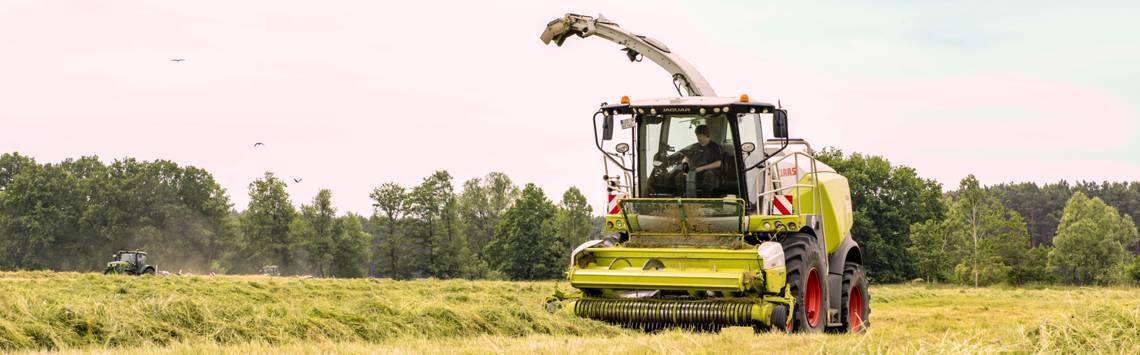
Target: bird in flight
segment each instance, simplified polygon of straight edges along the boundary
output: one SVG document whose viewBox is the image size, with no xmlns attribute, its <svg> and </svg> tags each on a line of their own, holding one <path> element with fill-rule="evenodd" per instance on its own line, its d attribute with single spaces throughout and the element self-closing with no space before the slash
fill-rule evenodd
<svg viewBox="0 0 1140 355">
<path fill-rule="evenodd" d="M 186 60 L 183 58 L 172 58 L 174 59 L 170 59 L 170 61 L 177 62 L 181 62 Z"/>
<path fill-rule="evenodd" d="M 265 144 L 261 142 L 256 142 L 253 146 L 255 147 L 262 146 Z"/>
<path fill-rule="evenodd" d="M 295 183 L 299 183 L 303 180 L 299 178 L 293 178 L 293 180 Z"/>
</svg>

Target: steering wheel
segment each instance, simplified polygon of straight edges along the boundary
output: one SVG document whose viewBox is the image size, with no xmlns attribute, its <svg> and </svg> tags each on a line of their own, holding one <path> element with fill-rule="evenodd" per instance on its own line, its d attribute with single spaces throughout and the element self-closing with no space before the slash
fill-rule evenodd
<svg viewBox="0 0 1140 355">
<path fill-rule="evenodd" d="M 689 147 L 672 154 L 665 154 L 664 150 L 660 152 L 654 157 L 653 164 L 655 168 L 652 175 L 657 176 L 667 174 L 671 174 L 681 169 L 684 161 L 689 160 L 690 164 L 694 161 L 696 150 Z M 691 164 L 689 168 L 694 168 Z"/>
</svg>

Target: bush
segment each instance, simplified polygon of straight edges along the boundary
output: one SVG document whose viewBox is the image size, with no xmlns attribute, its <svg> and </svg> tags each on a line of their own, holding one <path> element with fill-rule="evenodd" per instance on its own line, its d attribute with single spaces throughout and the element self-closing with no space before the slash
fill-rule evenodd
<svg viewBox="0 0 1140 355">
<path fill-rule="evenodd" d="M 1135 257 L 1130 265 L 1126 269 L 1126 278 L 1134 284 L 1140 285 L 1140 257 Z"/>
<path fill-rule="evenodd" d="M 1048 260 L 1050 248 L 1045 246 L 1037 246 L 1029 250 L 1021 263 L 1013 266 L 1008 276 L 1009 283 L 1015 285 L 1022 285 L 1030 283 L 1055 283 L 1057 278 L 1048 272 Z"/>
</svg>

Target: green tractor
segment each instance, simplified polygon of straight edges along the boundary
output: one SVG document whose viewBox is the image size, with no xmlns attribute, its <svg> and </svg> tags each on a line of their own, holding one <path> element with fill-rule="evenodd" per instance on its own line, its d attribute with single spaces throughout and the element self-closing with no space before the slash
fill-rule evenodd
<svg viewBox="0 0 1140 355">
<path fill-rule="evenodd" d="M 104 274 L 150 275 L 155 275 L 156 271 L 156 265 L 147 264 L 147 253 L 140 251 L 119 251 L 112 255 L 112 261 L 108 262 L 105 269 Z"/>
<path fill-rule="evenodd" d="M 600 37 L 622 45 L 630 61 L 649 59 L 669 71 L 680 97 L 638 100 L 622 97 L 619 104 L 603 104 L 594 115 L 595 145 L 604 157 L 609 195 L 603 238 L 582 244 L 572 251 L 567 273 L 569 283 L 580 292 L 556 294 L 548 298 L 547 310 L 566 308 L 575 315 L 647 331 L 675 328 L 709 331 L 735 326 L 751 326 L 758 332 L 772 329 L 801 332 L 860 332 L 869 325 L 869 292 L 860 249 L 850 234 L 853 219 L 848 180 L 814 157 L 814 150 L 805 140 L 788 138 L 788 113 L 778 105 L 752 101 L 747 96 L 718 98 L 699 72 L 657 40 L 625 31 L 609 19 L 570 14 L 549 23 L 541 39 L 560 45 L 569 37 Z M 615 139 L 615 119 L 627 133 Z M 770 122 L 770 137 L 763 133 Z"/>
</svg>

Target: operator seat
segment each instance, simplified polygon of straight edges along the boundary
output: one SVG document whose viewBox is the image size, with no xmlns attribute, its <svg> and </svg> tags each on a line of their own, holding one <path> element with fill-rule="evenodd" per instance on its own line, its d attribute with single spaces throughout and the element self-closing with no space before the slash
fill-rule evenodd
<svg viewBox="0 0 1140 355">
<path fill-rule="evenodd" d="M 732 143 L 727 143 L 722 146 L 721 166 L 718 172 L 720 175 L 720 183 L 717 189 L 712 193 L 717 197 L 722 197 L 728 195 L 735 195 L 739 193 L 738 188 L 738 179 L 736 159 L 734 152 L 735 148 Z"/>
</svg>

